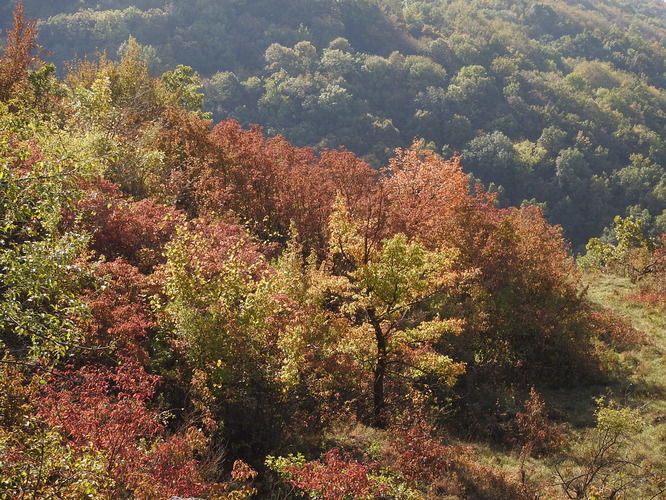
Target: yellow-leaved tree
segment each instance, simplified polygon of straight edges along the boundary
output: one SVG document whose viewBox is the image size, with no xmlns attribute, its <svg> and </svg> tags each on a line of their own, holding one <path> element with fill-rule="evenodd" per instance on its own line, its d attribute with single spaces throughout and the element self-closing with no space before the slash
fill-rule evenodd
<svg viewBox="0 0 666 500">
<path fill-rule="evenodd" d="M 464 364 L 456 362 L 437 349 L 438 342 L 445 336 L 459 334 L 463 323 L 459 320 L 440 317 L 438 306 L 447 299 L 447 293 L 455 287 L 459 276 L 454 267 L 457 252 L 451 249 L 429 250 L 422 244 L 399 233 L 380 241 L 370 236 L 366 228 L 371 226 L 353 218 L 342 196 L 337 198 L 329 224 L 329 257 L 324 266 L 327 275 L 328 305 L 334 315 L 344 319 L 340 340 L 342 349 L 349 351 L 365 371 L 370 373 L 372 400 L 372 424 L 378 427 L 385 426 L 392 387 L 399 385 L 413 389 L 425 389 L 433 383 L 453 384 L 458 376 L 464 372 Z"/>
</svg>

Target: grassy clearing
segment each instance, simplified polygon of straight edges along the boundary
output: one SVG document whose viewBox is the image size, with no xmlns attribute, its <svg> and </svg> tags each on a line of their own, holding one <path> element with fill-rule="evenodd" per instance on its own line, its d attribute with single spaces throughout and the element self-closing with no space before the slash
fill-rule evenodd
<svg viewBox="0 0 666 500">
<path fill-rule="evenodd" d="M 655 309 L 642 306 L 631 301 L 626 297 L 637 288 L 628 279 L 604 274 L 586 275 L 586 281 L 590 300 L 600 306 L 610 309 L 646 335 L 646 344 L 640 349 L 625 353 L 625 362 L 632 365 L 633 373 L 630 380 L 632 387 L 626 387 L 626 396 L 630 398 L 633 405 L 645 408 L 646 417 L 655 417 L 666 414 L 666 314 Z"/>
<path fill-rule="evenodd" d="M 632 302 L 627 299 L 627 295 L 636 290 L 636 285 L 631 283 L 629 279 L 607 274 L 598 273 L 585 275 L 585 281 L 588 286 L 588 297 L 594 303 L 610 309 L 615 313 L 629 321 L 636 328 L 644 332 L 662 351 L 666 351 L 666 314 L 655 309 L 648 308 Z"/>
</svg>

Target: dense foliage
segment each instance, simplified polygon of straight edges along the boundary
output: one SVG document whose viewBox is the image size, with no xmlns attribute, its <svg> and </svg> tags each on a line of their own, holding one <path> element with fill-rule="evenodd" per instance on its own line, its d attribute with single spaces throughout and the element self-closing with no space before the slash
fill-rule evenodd
<svg viewBox="0 0 666 500">
<path fill-rule="evenodd" d="M 0 495 L 4 498 L 168 498 L 172 495 L 215 499 L 284 498 L 303 493 L 311 498 L 413 498 L 525 499 L 606 491 L 609 499 L 622 490 L 654 498 L 664 493 L 663 466 L 636 458 L 636 482 L 624 482 L 622 439 L 632 432 L 631 412 L 600 406 L 596 431 L 587 442 L 594 458 L 595 436 L 611 436 L 613 442 L 599 441 L 609 462 L 600 467 L 585 454 L 570 454 L 550 485 L 484 462 L 472 448 L 455 443 L 458 436 L 483 440 L 519 453 L 523 460 L 564 451 L 564 431 L 549 418 L 541 392 L 623 376 L 619 351 L 636 341 L 612 315 L 600 312 L 589 303 L 560 228 L 549 225 L 536 204 L 500 209 L 496 196 L 479 185 L 472 190 L 458 155 L 446 160 L 417 141 L 395 152 L 381 169 L 344 149 L 304 149 L 229 119 L 214 126 L 202 110 L 198 75 L 182 65 L 155 78 L 143 48 L 131 38 L 118 62 L 103 55 L 70 65 L 62 79 L 37 54 L 35 23 L 27 22 L 19 3 L 0 61 Z M 618 218 L 617 243 L 599 241 L 597 267 L 615 262 L 633 225 Z M 351 21 L 377 11 L 373 2 L 339 2 Z M 663 251 L 644 238 L 649 256 L 662 271 Z M 484 68 L 460 71 L 475 79 Z M 566 161 L 583 161 L 573 149 Z M 203 8 L 192 2 L 172 9 Z"/>
<path fill-rule="evenodd" d="M 526 199 L 543 207 L 550 222 L 562 224 L 577 251 L 619 215 L 639 217 L 654 237 L 666 229 L 666 153 L 663 132 L 666 117 L 665 74 L 666 5 L 660 0 L 525 1 L 309 0 L 167 2 L 163 0 L 119 1 L 25 1 L 27 12 L 40 19 L 40 41 L 51 49 L 56 64 L 104 51 L 113 58 L 126 52 L 130 35 L 136 39 L 154 72 L 186 64 L 202 75 L 207 109 L 216 121 L 232 117 L 244 124 L 257 123 L 266 127 L 269 135 L 281 134 L 294 145 L 324 148 L 343 146 L 367 159 L 375 167 L 385 163 L 395 147 L 408 147 L 417 136 L 446 156 L 461 151 L 465 169 L 498 194 L 502 206 L 518 206 Z"/>
</svg>

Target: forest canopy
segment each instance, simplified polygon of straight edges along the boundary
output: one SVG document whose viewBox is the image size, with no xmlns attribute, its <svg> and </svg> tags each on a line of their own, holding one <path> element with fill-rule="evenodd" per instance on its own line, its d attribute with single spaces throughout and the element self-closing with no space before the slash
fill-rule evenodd
<svg viewBox="0 0 666 500">
<path fill-rule="evenodd" d="M 659 0 L 565 1 L 527 2 L 353 0 L 193 1 L 175 3 L 156 0 L 134 1 L 75 1 L 43 2 L 25 0 L 26 13 L 39 19 L 39 42 L 48 47 L 55 65 L 64 70 L 64 62 L 104 51 L 111 60 L 122 56 L 132 36 L 139 44 L 151 71 L 159 73 L 186 64 L 201 76 L 206 109 L 216 122 L 231 117 L 246 125 L 254 123 L 264 126 L 269 135 L 281 134 L 293 144 L 321 149 L 344 146 L 377 167 L 386 162 L 395 147 L 408 147 L 417 136 L 446 157 L 462 152 L 463 167 L 498 195 L 502 206 L 539 203 L 551 223 L 561 223 L 577 251 L 619 215 L 640 218 L 653 237 L 666 228 L 666 193 L 664 127 L 666 122 L 665 73 L 666 6 Z"/>
</svg>

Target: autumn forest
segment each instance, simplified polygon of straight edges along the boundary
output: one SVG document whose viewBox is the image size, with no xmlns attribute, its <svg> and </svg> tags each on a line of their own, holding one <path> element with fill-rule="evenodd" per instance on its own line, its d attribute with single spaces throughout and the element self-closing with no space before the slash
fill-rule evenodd
<svg viewBox="0 0 666 500">
<path fill-rule="evenodd" d="M 1 7 L 0 102 L 0 499 L 308 499 L 635 500 L 666 498 L 666 48 L 666 3 L 647 0 L 508 2 L 439 0 L 164 1 L 22 1 Z"/>
</svg>

